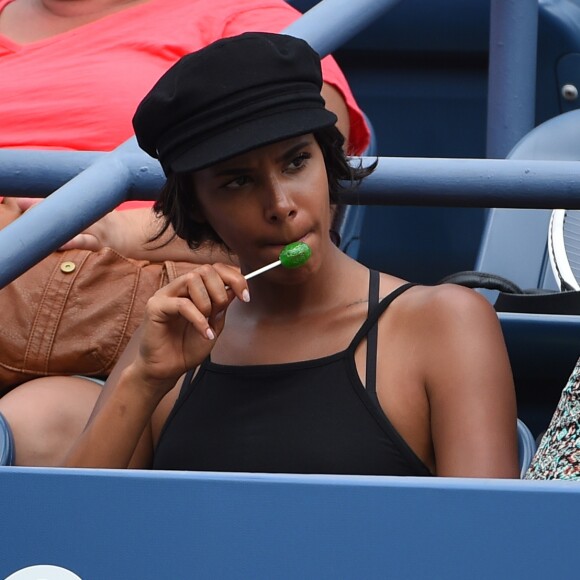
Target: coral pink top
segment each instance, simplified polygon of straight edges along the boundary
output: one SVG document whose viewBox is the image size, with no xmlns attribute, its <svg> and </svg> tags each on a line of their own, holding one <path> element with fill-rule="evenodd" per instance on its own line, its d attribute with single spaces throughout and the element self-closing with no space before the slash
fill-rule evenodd
<svg viewBox="0 0 580 580">
<path fill-rule="evenodd" d="M 163 73 L 184 54 L 198 49 L 217 39 L 247 31 L 281 31 L 301 14 L 282 0 L 151 0 L 146 3 L 130 7 L 64 33 L 21 45 L 0 34 L 0 148 L 35 148 L 69 150 L 110 151 L 133 135 L 131 120 L 138 103 Z M 333 59 L 327 58 L 323 60 L 324 81 L 337 88 L 344 97 L 349 109 L 351 151 L 361 153 L 368 144 L 369 136 L 368 128 L 342 73 Z M 0 0 L 1 11 L 12 0 Z M 129 202 L 121 207 L 135 207 L 136 202 Z"/>
</svg>

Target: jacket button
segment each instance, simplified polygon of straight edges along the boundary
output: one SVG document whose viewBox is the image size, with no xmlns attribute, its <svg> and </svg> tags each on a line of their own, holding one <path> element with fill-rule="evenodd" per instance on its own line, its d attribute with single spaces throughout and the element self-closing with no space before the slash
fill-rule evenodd
<svg viewBox="0 0 580 580">
<path fill-rule="evenodd" d="M 76 268 L 76 264 L 74 262 L 70 261 L 66 261 L 61 263 L 60 268 L 63 273 L 69 273 L 73 272 Z"/>
</svg>

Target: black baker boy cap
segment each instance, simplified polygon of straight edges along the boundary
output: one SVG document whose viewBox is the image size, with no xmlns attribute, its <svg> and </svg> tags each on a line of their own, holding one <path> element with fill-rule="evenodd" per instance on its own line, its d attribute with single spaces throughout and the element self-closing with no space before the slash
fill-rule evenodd
<svg viewBox="0 0 580 580">
<path fill-rule="evenodd" d="M 267 33 L 245 33 L 238 36 L 219 40 L 198 51 L 184 56 L 165 73 L 139 105 L 133 119 L 134 130 L 140 147 L 153 157 L 159 159 L 166 174 L 171 171 L 180 173 L 198 170 L 264 145 L 314 131 L 334 124 L 338 118 L 326 109 L 321 95 L 322 79 L 319 55 L 303 40 L 287 35 Z"/>
</svg>

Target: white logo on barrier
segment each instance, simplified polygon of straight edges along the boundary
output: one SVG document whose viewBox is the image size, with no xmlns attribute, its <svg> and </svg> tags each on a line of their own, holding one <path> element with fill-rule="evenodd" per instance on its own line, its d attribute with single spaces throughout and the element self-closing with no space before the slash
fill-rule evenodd
<svg viewBox="0 0 580 580">
<path fill-rule="evenodd" d="M 58 566 L 48 565 L 36 565 L 16 571 L 4 579 L 7 580 L 83 580 L 70 570 Z"/>
</svg>

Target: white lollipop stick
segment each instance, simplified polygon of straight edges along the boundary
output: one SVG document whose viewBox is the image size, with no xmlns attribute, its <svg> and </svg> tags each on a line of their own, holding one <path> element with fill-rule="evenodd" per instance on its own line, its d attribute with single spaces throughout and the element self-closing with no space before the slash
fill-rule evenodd
<svg viewBox="0 0 580 580">
<path fill-rule="evenodd" d="M 281 260 L 277 260 L 277 261 L 256 270 L 244 276 L 245 279 L 248 280 L 263 273 L 272 269 L 282 264 Z"/>
<path fill-rule="evenodd" d="M 299 241 L 286 245 L 280 254 L 280 259 L 250 273 L 244 276 L 246 280 L 250 279 L 274 268 L 280 265 L 292 269 L 300 267 L 310 258 L 311 250 L 307 244 Z"/>
</svg>

